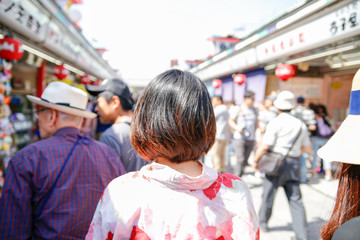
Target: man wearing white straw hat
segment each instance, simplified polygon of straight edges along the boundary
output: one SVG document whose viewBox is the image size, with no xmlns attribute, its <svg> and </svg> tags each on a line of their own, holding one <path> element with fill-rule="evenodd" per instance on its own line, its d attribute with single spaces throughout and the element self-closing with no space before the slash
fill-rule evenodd
<svg viewBox="0 0 360 240">
<path fill-rule="evenodd" d="M 323 147 L 318 150 L 319 157 L 327 161 L 340 163 L 337 170 L 336 176 L 339 180 L 338 189 L 333 212 L 328 222 L 321 228 L 321 236 L 323 240 L 351 240 L 360 238 L 360 148 L 359 144 L 360 130 L 360 70 L 358 70 L 354 77 L 352 85 L 348 115 L 334 135 L 328 141 Z"/>
<path fill-rule="evenodd" d="M 285 162 L 282 168 L 277 172 L 272 174 L 266 173 L 263 183 L 263 191 L 262 202 L 259 214 L 260 227 L 264 231 L 269 231 L 268 222 L 271 216 L 273 204 L 278 187 L 283 187 L 289 202 L 293 223 L 292 225 L 296 235 L 293 239 L 300 240 L 307 239 L 307 224 L 305 210 L 303 204 L 299 185 L 300 183 L 300 155 L 304 152 L 310 152 L 311 147 L 308 133 L 306 125 L 300 120 L 291 115 L 291 111 L 295 106 L 295 97 L 293 93 L 288 91 L 283 91 L 278 94 L 277 98 L 274 102 L 274 106 L 278 109 L 279 115 L 268 123 L 262 142 L 262 143 L 255 153 L 253 167 L 258 170 L 258 163 L 260 159 L 270 148 L 273 152 L 282 154 L 285 158 Z"/>
<path fill-rule="evenodd" d="M 10 160 L 5 176 L 5 182 L 0 202 L 0 239 L 84 239 L 97 204 L 104 189 L 110 181 L 126 172 L 119 158 L 111 148 L 80 133 L 80 128 L 84 118 L 93 118 L 97 115 L 85 109 L 89 98 L 84 91 L 62 82 L 52 82 L 45 89 L 40 98 L 33 96 L 26 97 L 38 106 L 37 112 L 40 135 L 43 140 L 34 143 L 22 149 Z"/>
</svg>

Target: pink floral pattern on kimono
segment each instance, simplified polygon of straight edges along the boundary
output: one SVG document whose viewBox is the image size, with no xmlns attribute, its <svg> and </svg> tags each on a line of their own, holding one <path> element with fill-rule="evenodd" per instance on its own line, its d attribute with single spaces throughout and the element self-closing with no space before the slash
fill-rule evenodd
<svg viewBox="0 0 360 240">
<path fill-rule="evenodd" d="M 106 188 L 96 210 L 86 238 L 87 240 L 96 239 L 153 240 L 165 240 L 177 239 L 196 240 L 200 239 L 205 240 L 259 240 L 259 225 L 257 216 L 253 206 L 252 198 L 246 183 L 238 177 L 228 173 L 220 174 L 203 164 L 203 173 L 197 177 L 190 177 L 164 165 L 154 162 L 145 166 L 139 172 L 131 172 L 114 179 Z"/>
</svg>

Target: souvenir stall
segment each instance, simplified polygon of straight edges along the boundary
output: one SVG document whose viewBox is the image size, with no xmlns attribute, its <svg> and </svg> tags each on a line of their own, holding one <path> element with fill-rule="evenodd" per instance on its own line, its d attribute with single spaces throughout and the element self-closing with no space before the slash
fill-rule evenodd
<svg viewBox="0 0 360 240">
<path fill-rule="evenodd" d="M 10 36 L 6 36 L 6 37 L 0 40 L 0 189 L 3 185 L 3 177 L 5 169 L 12 155 L 16 150 L 14 142 L 14 135 L 15 131 L 13 123 L 14 117 L 10 108 L 11 99 L 10 94 L 11 88 L 11 84 L 10 82 L 12 74 L 11 69 L 14 61 L 19 60 L 23 56 L 22 43 L 16 39 L 15 39 Z"/>
</svg>

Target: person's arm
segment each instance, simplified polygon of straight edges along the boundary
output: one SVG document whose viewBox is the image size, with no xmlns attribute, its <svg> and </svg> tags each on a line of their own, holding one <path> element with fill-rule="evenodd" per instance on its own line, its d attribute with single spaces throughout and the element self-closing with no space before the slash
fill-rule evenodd
<svg viewBox="0 0 360 240">
<path fill-rule="evenodd" d="M 238 180 L 233 180 L 233 182 L 240 181 L 232 186 L 237 186 L 237 192 L 241 192 L 243 195 L 240 202 L 242 210 L 239 213 L 239 217 L 235 217 L 240 221 L 233 221 L 233 225 L 232 228 L 234 229 L 233 233 L 235 237 L 234 239 L 238 239 L 259 240 L 260 238 L 259 220 L 255 210 L 251 193 L 247 185 L 244 181 Z"/>
<path fill-rule="evenodd" d="M 301 152 L 304 153 L 310 154 L 312 150 L 311 147 L 311 145 L 305 145 L 307 146 L 302 146 L 301 148 Z"/>
<path fill-rule="evenodd" d="M 266 144 L 261 144 L 259 148 L 257 150 L 254 156 L 253 168 L 258 169 L 258 162 L 263 155 L 270 149 L 270 146 Z"/>
<path fill-rule="evenodd" d="M 229 125 L 232 130 L 235 131 L 242 131 L 237 128 L 237 125 L 235 121 L 235 120 L 230 117 L 228 120 Z"/>
<path fill-rule="evenodd" d="M 237 124 L 236 119 L 237 119 L 240 112 L 240 106 L 237 108 L 235 108 L 231 109 L 228 120 L 228 123 L 230 127 L 233 131 L 237 131 L 241 133 L 242 133 L 242 129 L 239 128 Z"/>
<path fill-rule="evenodd" d="M 308 128 L 309 131 L 315 131 L 316 129 L 316 125 L 309 125 Z"/>
<path fill-rule="evenodd" d="M 139 176 L 138 172 L 133 172 L 128 174 L 112 180 L 105 189 L 99 201 L 87 233 L 85 240 L 97 240 L 112 239 L 115 234 L 117 239 L 130 239 L 133 228 L 139 217 L 141 204 L 140 203 L 142 199 L 135 198 L 132 196 L 131 189 L 132 185 L 128 183 Z"/>
<path fill-rule="evenodd" d="M 32 235 L 32 218 L 33 214 L 32 209 L 32 191 L 31 174 L 24 166 L 24 155 L 18 154 L 11 159 L 6 170 L 5 182 L 0 201 L 0 239 L 10 239 L 14 240 L 19 239 L 31 239 Z"/>
<path fill-rule="evenodd" d="M 99 201 L 87 234 L 85 240 L 108 239 L 113 239 L 115 232 L 116 221 L 115 216 L 116 212 L 114 208 L 113 204 L 110 198 L 109 193 L 108 186 L 105 190 Z"/>
<path fill-rule="evenodd" d="M 304 111 L 303 112 L 303 120 L 304 118 L 307 126 L 307 129 L 310 131 L 315 131 L 316 129 L 316 121 L 315 112 L 312 110 L 308 109 Z"/>
<path fill-rule="evenodd" d="M 102 134 L 100 137 L 99 141 L 102 142 L 108 146 L 109 146 L 115 151 L 117 155 L 121 158 L 122 154 L 122 146 L 120 145 L 118 140 L 112 135 L 106 134 Z M 121 159 L 122 161 L 124 160 L 122 159 Z"/>
<path fill-rule="evenodd" d="M 311 141 L 309 135 L 307 133 L 306 127 L 304 123 L 302 126 L 302 131 L 305 132 L 304 137 L 302 142 L 301 151 L 303 153 L 305 153 L 310 154 L 312 150 Z"/>
</svg>

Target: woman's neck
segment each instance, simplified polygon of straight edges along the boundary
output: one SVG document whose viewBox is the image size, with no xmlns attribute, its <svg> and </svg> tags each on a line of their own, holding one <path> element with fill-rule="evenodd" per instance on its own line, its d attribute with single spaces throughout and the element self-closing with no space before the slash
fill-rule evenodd
<svg viewBox="0 0 360 240">
<path fill-rule="evenodd" d="M 160 157 L 155 160 L 157 163 L 165 165 L 171 168 L 188 176 L 192 177 L 196 177 L 201 175 L 202 173 L 202 165 L 197 161 L 192 161 L 194 160 L 187 161 L 180 163 L 176 163 L 172 162 L 168 159 L 166 158 Z"/>
</svg>

